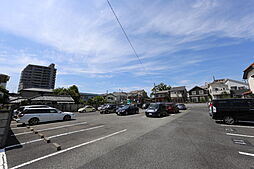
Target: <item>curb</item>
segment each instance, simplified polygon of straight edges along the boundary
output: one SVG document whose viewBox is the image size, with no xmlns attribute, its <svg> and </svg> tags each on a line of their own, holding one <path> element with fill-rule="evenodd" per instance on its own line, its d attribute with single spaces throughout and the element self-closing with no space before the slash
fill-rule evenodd
<svg viewBox="0 0 254 169">
<path fill-rule="evenodd" d="M 48 137 L 44 137 L 43 139 L 46 143 L 50 143 L 51 142 L 49 138 Z"/>
<path fill-rule="evenodd" d="M 41 137 L 39 138 L 44 138 L 44 134 L 40 133 L 37 134 Z"/>
<path fill-rule="evenodd" d="M 53 143 L 53 146 L 55 146 L 57 151 L 61 150 L 61 145 L 60 145 L 57 143 Z"/>
</svg>

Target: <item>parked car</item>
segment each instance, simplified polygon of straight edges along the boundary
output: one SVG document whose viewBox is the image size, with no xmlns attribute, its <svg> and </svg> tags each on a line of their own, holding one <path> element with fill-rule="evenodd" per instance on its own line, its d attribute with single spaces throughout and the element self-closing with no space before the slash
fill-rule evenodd
<svg viewBox="0 0 254 169">
<path fill-rule="evenodd" d="M 165 103 L 166 109 L 168 113 L 178 113 L 179 112 L 179 108 L 177 106 L 174 102 L 169 102 L 171 103 Z"/>
<path fill-rule="evenodd" d="M 113 104 L 109 104 L 105 106 L 100 110 L 101 115 L 102 114 L 107 114 L 112 113 L 116 113 L 117 107 L 117 106 Z"/>
<path fill-rule="evenodd" d="M 102 105 L 100 106 L 96 109 L 100 110 L 105 106 L 107 105 Z"/>
<path fill-rule="evenodd" d="M 147 109 L 149 107 L 150 103 L 146 103 L 142 105 L 142 109 Z"/>
<path fill-rule="evenodd" d="M 21 106 L 13 111 L 13 118 L 17 118 L 17 116 L 18 114 L 26 109 L 31 108 L 52 108 L 50 106 L 46 105 L 29 105 L 25 106 Z"/>
<path fill-rule="evenodd" d="M 210 104 L 210 111 L 209 113 L 212 118 L 216 120 L 222 120 L 227 124 L 233 124 L 239 121 L 254 121 L 254 99 L 219 99 L 217 100 L 213 100 Z"/>
<path fill-rule="evenodd" d="M 97 110 L 92 106 L 88 106 L 90 105 L 86 106 L 82 108 L 78 109 L 78 110 L 79 113 L 92 112 Z"/>
<path fill-rule="evenodd" d="M 66 121 L 72 119 L 74 116 L 74 114 L 69 112 L 63 112 L 57 109 L 53 108 L 28 108 L 18 114 L 16 120 L 15 118 L 16 122 L 25 124 L 34 125 L 35 125 L 41 122 L 55 121 L 60 120 L 64 120 Z"/>
<path fill-rule="evenodd" d="M 165 116 L 169 115 L 168 114 L 167 110 L 166 109 L 165 103 L 151 103 L 148 108 L 149 109 L 146 109 L 145 113 L 147 117 L 154 116 L 160 117 Z"/>
<path fill-rule="evenodd" d="M 119 115 L 126 115 L 139 113 L 139 108 L 133 105 L 126 105 L 121 108 L 117 109 L 116 114 Z"/>
<path fill-rule="evenodd" d="M 186 104 L 176 104 L 179 110 L 187 110 L 187 109 L 185 105 Z"/>
</svg>

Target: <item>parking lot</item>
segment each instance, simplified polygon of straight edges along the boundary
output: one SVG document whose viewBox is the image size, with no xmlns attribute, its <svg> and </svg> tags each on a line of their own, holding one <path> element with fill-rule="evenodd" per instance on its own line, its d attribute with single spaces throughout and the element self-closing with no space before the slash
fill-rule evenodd
<svg viewBox="0 0 254 169">
<path fill-rule="evenodd" d="M 254 167 L 254 124 L 250 123 L 242 123 L 235 125 L 228 126 L 220 122 L 216 123 L 209 117 L 206 105 L 188 105 L 189 109 L 176 114 L 161 118 L 147 118 L 142 110 L 139 114 L 124 116 L 118 116 L 115 114 L 105 114 L 101 115 L 99 112 L 85 113 L 75 113 L 75 119 L 70 121 L 63 121 L 40 124 L 29 128 L 25 126 L 19 126 L 13 121 L 11 125 L 11 131 L 5 151 L 7 159 L 7 164 L 9 168 L 111 168 L 194 168 L 249 168 Z M 46 142 L 50 139 L 50 143 Z"/>
</svg>

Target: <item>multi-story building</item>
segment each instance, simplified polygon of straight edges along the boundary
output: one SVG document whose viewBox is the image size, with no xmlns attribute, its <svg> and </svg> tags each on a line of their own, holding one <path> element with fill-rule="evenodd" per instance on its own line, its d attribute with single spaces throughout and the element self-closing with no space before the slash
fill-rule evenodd
<svg viewBox="0 0 254 169">
<path fill-rule="evenodd" d="M 144 91 L 146 90 L 134 90 L 136 91 L 132 91 L 128 93 L 127 92 L 128 102 L 130 103 L 143 104 L 148 97 L 146 92 Z"/>
<path fill-rule="evenodd" d="M 208 97 L 208 90 L 205 89 L 201 87 L 197 86 L 193 87 L 190 91 L 189 89 L 189 98 L 191 102 L 196 102 L 194 103 L 203 102 L 207 102 L 209 98 Z"/>
<path fill-rule="evenodd" d="M 240 81 L 229 79 L 216 79 L 218 80 L 214 80 L 211 84 L 210 82 L 208 86 L 209 93 L 212 98 L 212 99 L 216 99 L 228 97 L 236 97 L 234 96 L 240 97 L 241 93 L 240 95 L 239 92 L 243 92 L 242 93 L 248 89 L 248 84 Z"/>
<path fill-rule="evenodd" d="M 187 101 L 187 91 L 185 87 L 186 86 L 182 86 L 178 87 L 172 87 L 170 90 L 170 95 L 171 101 L 176 102 L 182 102 L 182 103 Z"/>
<path fill-rule="evenodd" d="M 30 65 L 26 66 L 21 73 L 21 75 L 19 85 L 19 91 L 23 89 L 30 88 L 37 88 L 50 89 L 54 89 L 56 76 L 56 71 L 55 66 L 54 64 L 50 64 L 48 67 L 46 66 L 33 65 L 29 64 Z"/>
<path fill-rule="evenodd" d="M 168 90 L 165 90 L 161 91 L 157 91 L 152 93 L 151 96 L 153 97 L 151 97 L 153 101 L 158 102 L 166 102 L 170 100 L 170 91 Z"/>
</svg>

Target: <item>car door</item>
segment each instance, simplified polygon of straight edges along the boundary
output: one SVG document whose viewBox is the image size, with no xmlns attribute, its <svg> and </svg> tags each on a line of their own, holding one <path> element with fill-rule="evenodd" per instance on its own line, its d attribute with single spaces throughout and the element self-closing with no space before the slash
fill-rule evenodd
<svg viewBox="0 0 254 169">
<path fill-rule="evenodd" d="M 50 113 L 49 120 L 50 121 L 62 120 L 63 118 L 63 117 L 62 113 L 61 113 L 54 109 L 49 109 Z"/>
<path fill-rule="evenodd" d="M 248 101 L 249 105 L 249 109 L 248 118 L 250 121 L 254 121 L 254 99 L 249 99 Z"/>
<path fill-rule="evenodd" d="M 49 120 L 49 116 L 50 114 L 49 109 L 35 109 L 34 112 L 34 116 L 38 117 L 40 121 L 41 122 L 45 122 Z"/>
<path fill-rule="evenodd" d="M 246 121 L 244 120 L 249 120 L 250 116 L 249 118 L 250 110 L 248 100 L 244 99 L 235 99 L 237 100 L 233 100 L 233 110 L 235 113 L 235 117 L 237 120 L 241 120 Z"/>
</svg>

